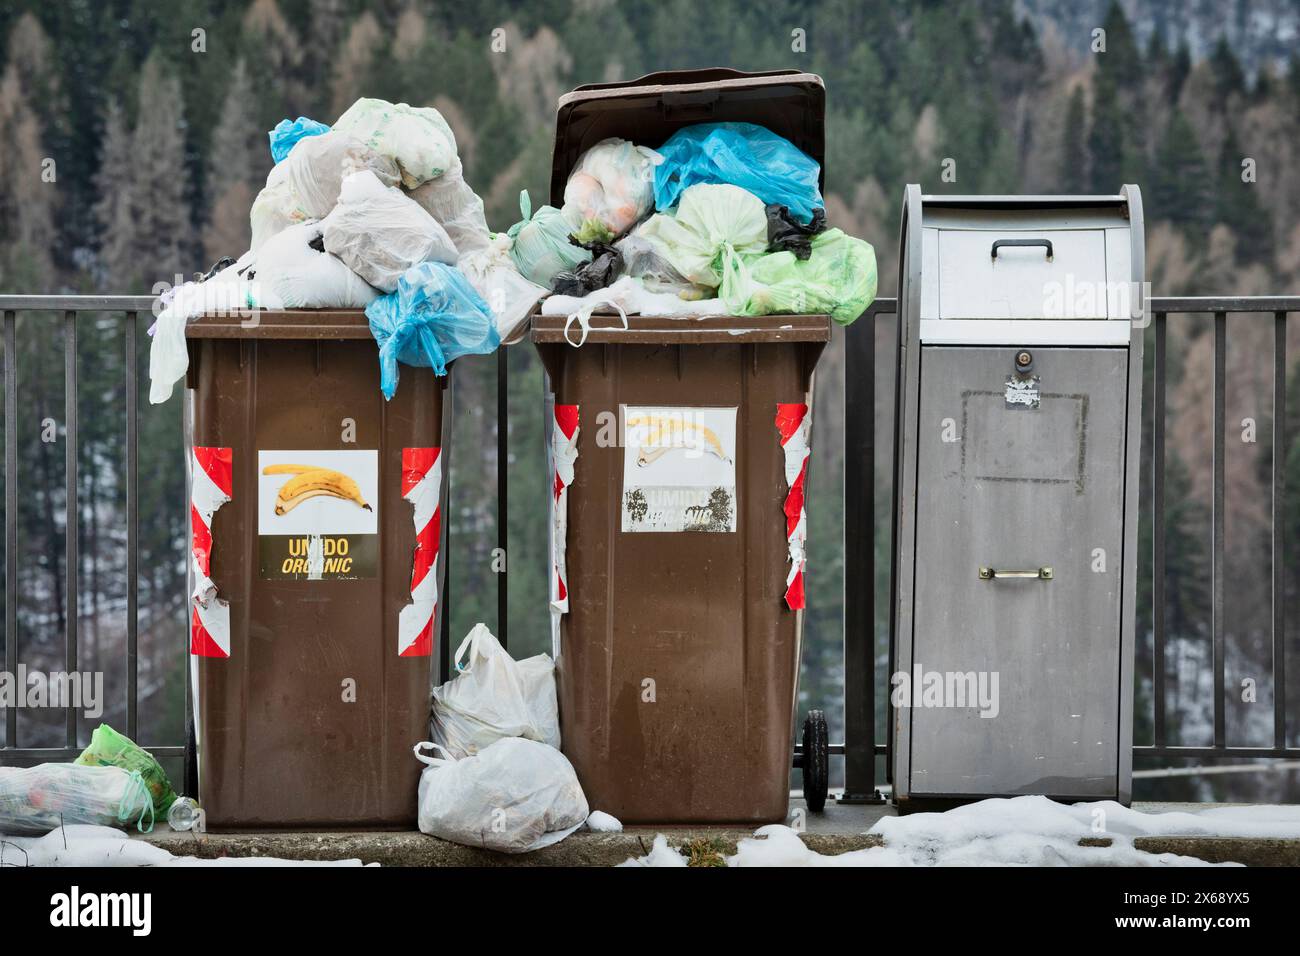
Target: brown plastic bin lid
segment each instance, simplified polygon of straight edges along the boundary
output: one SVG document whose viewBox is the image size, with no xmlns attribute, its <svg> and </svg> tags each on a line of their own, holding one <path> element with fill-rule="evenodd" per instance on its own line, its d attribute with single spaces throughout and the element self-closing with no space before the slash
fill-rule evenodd
<svg viewBox="0 0 1300 956">
<path fill-rule="evenodd" d="M 559 209 L 570 172 L 587 149 L 606 138 L 617 137 L 656 149 L 680 128 L 708 122 L 747 122 L 761 125 L 791 141 L 823 167 L 818 186 L 824 191 L 825 88 L 822 79 L 815 74 L 789 70 L 747 73 L 722 67 L 697 70 L 656 72 L 629 82 L 583 85 L 560 98 L 558 105 L 550 203 Z"/>
</svg>

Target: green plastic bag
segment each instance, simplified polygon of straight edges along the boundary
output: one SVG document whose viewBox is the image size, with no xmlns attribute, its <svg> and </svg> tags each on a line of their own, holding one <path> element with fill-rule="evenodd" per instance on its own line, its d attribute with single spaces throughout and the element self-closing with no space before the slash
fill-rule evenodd
<svg viewBox="0 0 1300 956">
<path fill-rule="evenodd" d="M 90 744 L 73 763 L 82 766 L 114 766 L 130 772 L 138 773 L 148 791 L 153 803 L 153 815 L 157 818 L 164 817 L 177 796 L 160 764 L 154 756 L 106 724 L 100 724 L 93 733 Z"/>
<path fill-rule="evenodd" d="M 874 300 L 877 289 L 877 268 L 873 247 L 865 241 L 848 236 L 839 229 L 828 229 L 812 238 L 810 258 L 801 262 L 790 250 L 749 258 L 726 277 L 719 294 L 732 314 L 750 316 L 784 313 L 830 314 L 837 323 L 847 326 L 857 319 Z"/>
<path fill-rule="evenodd" d="M 572 227 L 560 210 L 548 205 L 542 207 L 533 215 L 529 193 L 525 190 L 520 193 L 520 208 L 523 219 L 508 230 L 507 234 L 512 241 L 510 255 L 520 273 L 531 282 L 549 289 L 553 279 L 560 272 L 572 272 L 592 258 L 591 252 L 569 242 Z"/>
<path fill-rule="evenodd" d="M 764 203 L 752 194 L 738 187 L 726 184 L 700 184 L 689 187 L 683 191 L 675 214 L 660 213 L 651 217 L 636 230 L 636 234 L 651 243 L 659 254 L 683 276 L 696 285 L 714 288 L 724 285 L 724 280 L 739 281 L 743 257 L 763 253 L 767 247 L 767 221 Z"/>
</svg>

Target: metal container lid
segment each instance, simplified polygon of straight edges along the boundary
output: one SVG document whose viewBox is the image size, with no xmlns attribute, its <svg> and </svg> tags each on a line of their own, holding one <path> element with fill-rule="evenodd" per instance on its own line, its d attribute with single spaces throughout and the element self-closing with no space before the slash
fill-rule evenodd
<svg viewBox="0 0 1300 956">
<path fill-rule="evenodd" d="M 587 149 L 608 137 L 618 137 L 656 149 L 680 128 L 706 122 L 748 122 L 758 124 L 791 141 L 823 167 L 818 182 L 824 193 L 825 88 L 822 79 L 815 74 L 789 70 L 747 73 L 722 67 L 696 70 L 655 72 L 630 82 L 583 85 L 559 99 L 550 196 L 550 204 L 560 208 L 569 174 Z"/>
</svg>

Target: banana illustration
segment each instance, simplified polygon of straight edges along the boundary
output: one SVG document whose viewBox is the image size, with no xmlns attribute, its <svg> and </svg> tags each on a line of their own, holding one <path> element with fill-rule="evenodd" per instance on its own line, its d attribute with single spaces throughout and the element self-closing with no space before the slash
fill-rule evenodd
<svg viewBox="0 0 1300 956">
<path fill-rule="evenodd" d="M 639 465 L 644 467 L 663 455 L 679 437 L 684 438 L 687 433 L 693 433 L 698 439 L 702 439 L 707 449 L 724 462 L 731 461 L 726 455 L 721 442 L 716 433 L 711 428 L 674 417 L 668 418 L 661 416 L 636 416 L 627 420 L 626 425 L 628 429 L 645 426 L 647 430 L 645 438 L 641 443 L 642 450 L 637 460 Z M 669 444 L 662 443 L 666 435 Z"/>
<path fill-rule="evenodd" d="M 341 472 L 318 467 L 285 464 L 268 466 L 263 471 L 263 475 L 286 474 L 294 475 L 279 490 L 274 512 L 278 515 L 284 515 L 303 502 L 312 498 L 325 496 L 350 500 L 366 510 L 372 510 L 371 506 L 365 501 L 356 482 Z"/>
</svg>

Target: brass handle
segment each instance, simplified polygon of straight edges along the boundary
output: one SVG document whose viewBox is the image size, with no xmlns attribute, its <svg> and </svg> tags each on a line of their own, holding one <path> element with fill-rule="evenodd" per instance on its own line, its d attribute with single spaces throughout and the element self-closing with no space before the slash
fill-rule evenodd
<svg viewBox="0 0 1300 956">
<path fill-rule="evenodd" d="M 1030 579 L 1051 580 L 1053 576 L 1053 569 L 1048 566 L 1026 570 L 1003 570 L 980 566 L 979 571 L 979 578 L 983 580 L 1004 579 Z"/>
</svg>

